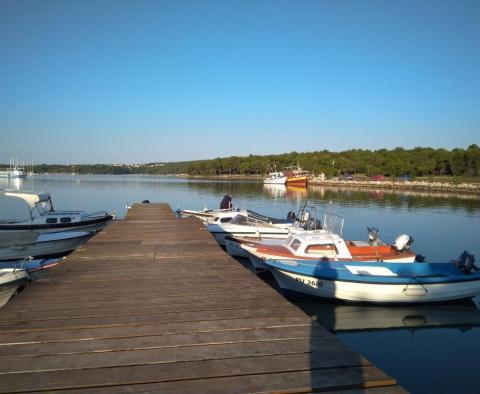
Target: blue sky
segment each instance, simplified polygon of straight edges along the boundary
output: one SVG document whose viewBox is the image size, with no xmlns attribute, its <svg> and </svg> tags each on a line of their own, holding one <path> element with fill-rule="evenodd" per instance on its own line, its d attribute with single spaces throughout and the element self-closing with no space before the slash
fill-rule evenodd
<svg viewBox="0 0 480 394">
<path fill-rule="evenodd" d="M 0 162 L 7 162 L 12 156 L 39 163 L 124 163 L 199 159 L 233 155 L 281 153 L 291 151 L 366 149 L 425 146 L 453 148 L 480 142 L 480 1 L 317 0 L 313 1 L 251 0 L 227 1 L 178 0 L 173 1 L 111 0 L 0 0 Z"/>
</svg>

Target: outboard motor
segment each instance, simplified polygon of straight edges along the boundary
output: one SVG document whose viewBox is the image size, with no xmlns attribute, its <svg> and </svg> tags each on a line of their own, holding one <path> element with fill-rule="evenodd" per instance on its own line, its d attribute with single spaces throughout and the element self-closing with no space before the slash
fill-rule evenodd
<svg viewBox="0 0 480 394">
<path fill-rule="evenodd" d="M 397 251 L 402 252 L 407 252 L 414 240 L 413 238 L 405 234 L 402 234 L 397 237 L 393 245 L 393 246 Z"/>
<path fill-rule="evenodd" d="M 474 263 L 475 263 L 475 259 L 474 255 L 470 254 L 465 250 L 459 257 L 455 262 L 455 266 L 464 273 L 466 274 L 475 272 L 477 268 Z"/>
<path fill-rule="evenodd" d="M 379 229 L 374 227 L 370 228 L 367 227 L 368 233 L 368 241 L 370 245 L 377 245 L 379 241 Z"/>
<path fill-rule="evenodd" d="M 420 254 L 419 254 L 415 256 L 415 262 L 420 263 L 426 262 L 425 261 L 426 257 Z"/>
<path fill-rule="evenodd" d="M 292 221 L 292 222 L 296 220 L 297 218 L 295 212 L 291 211 L 289 211 L 287 215 L 287 220 Z"/>
</svg>

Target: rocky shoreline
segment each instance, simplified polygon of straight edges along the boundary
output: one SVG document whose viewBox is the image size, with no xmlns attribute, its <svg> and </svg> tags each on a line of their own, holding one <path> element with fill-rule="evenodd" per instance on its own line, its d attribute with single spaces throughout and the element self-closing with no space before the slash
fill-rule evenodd
<svg viewBox="0 0 480 394">
<path fill-rule="evenodd" d="M 462 182 L 457 179 L 456 181 L 444 180 L 445 181 L 419 180 L 403 181 L 386 179 L 381 181 L 365 180 L 336 180 L 334 179 L 320 180 L 314 178 L 309 181 L 309 185 L 317 185 L 346 187 L 357 188 L 386 189 L 421 190 L 480 194 L 480 183 Z M 223 180 L 234 181 L 259 181 L 263 179 L 263 176 L 255 175 L 225 175 L 195 176 L 184 174 L 177 176 L 189 179 Z"/>
<path fill-rule="evenodd" d="M 358 188 L 391 189 L 420 190 L 445 191 L 467 193 L 480 193 L 480 183 L 462 183 L 442 182 L 420 181 L 394 181 L 386 180 L 378 181 L 364 180 L 360 181 L 356 180 L 327 180 L 321 181 L 311 180 L 309 184 L 314 185 L 336 186 Z"/>
</svg>

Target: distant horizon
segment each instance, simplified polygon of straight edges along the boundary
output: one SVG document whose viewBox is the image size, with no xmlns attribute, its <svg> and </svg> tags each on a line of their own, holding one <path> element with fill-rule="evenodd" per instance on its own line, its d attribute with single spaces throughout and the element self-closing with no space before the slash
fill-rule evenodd
<svg viewBox="0 0 480 394">
<path fill-rule="evenodd" d="M 80 0 L 1 0 L 0 12 L 0 162 L 15 157 L 39 163 L 138 163 L 204 160 L 218 157 L 279 154 L 291 151 L 305 152 L 318 150 L 341 151 L 358 148 L 373 150 L 384 148 L 426 146 L 449 149 L 478 142 L 480 133 L 480 53 L 478 49 L 480 2 L 476 0 L 334 1 L 247 0 L 239 2 L 216 0 L 189 1 L 125 0 L 101 0 L 86 3 Z"/>
<path fill-rule="evenodd" d="M 355 150 L 371 151 L 373 152 L 383 150 L 392 151 L 399 148 L 407 151 L 419 148 L 422 149 L 443 149 L 450 152 L 456 149 L 461 149 L 466 150 L 470 145 L 479 145 L 473 142 L 464 147 L 456 146 L 451 148 L 427 146 L 417 146 L 409 148 L 401 146 L 396 146 L 393 148 L 380 147 L 375 149 L 357 148 L 353 148 L 339 151 L 334 151 L 326 149 L 303 151 L 294 151 L 275 153 L 236 155 L 226 155 L 200 159 L 201 158 L 195 158 L 186 160 L 168 161 L 156 161 L 134 162 L 94 162 L 84 163 L 76 162 L 64 163 L 54 162 L 50 163 L 44 162 L 33 163 L 34 166 L 43 165 L 48 165 L 50 166 L 55 165 L 64 166 L 87 165 L 124 165 L 129 166 L 133 165 L 156 164 L 165 164 L 189 162 L 220 159 L 231 157 L 238 157 L 242 158 L 250 156 L 279 156 L 295 152 L 299 154 L 305 154 L 315 152 L 320 152 L 325 150 L 333 154 L 340 154 L 348 151 Z M 20 164 L 24 163 L 24 166 L 31 165 L 31 160 L 23 160 L 19 159 Z M 8 166 L 8 162 L 4 162 L 0 161 L 0 166 Z"/>
</svg>

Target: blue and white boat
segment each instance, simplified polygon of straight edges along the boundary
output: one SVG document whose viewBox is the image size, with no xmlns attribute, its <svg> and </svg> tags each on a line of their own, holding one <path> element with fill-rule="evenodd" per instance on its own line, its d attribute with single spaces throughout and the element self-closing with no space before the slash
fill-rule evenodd
<svg viewBox="0 0 480 394">
<path fill-rule="evenodd" d="M 48 259 L 50 258 L 41 259 L 23 258 L 25 259 L 15 260 L 0 261 L 0 269 L 9 268 L 13 268 L 22 269 L 28 272 L 28 273 L 32 273 L 48 269 L 58 265 L 64 258 Z"/>
<path fill-rule="evenodd" d="M 448 263 L 413 263 L 409 264 L 399 263 L 364 262 L 328 262 L 301 260 L 266 260 L 266 264 L 271 270 L 276 280 L 281 288 L 293 291 L 326 298 L 360 302 L 389 303 L 411 303 L 434 302 L 471 298 L 480 293 L 480 270 L 473 265 L 473 255 L 468 264 Z"/>
</svg>

